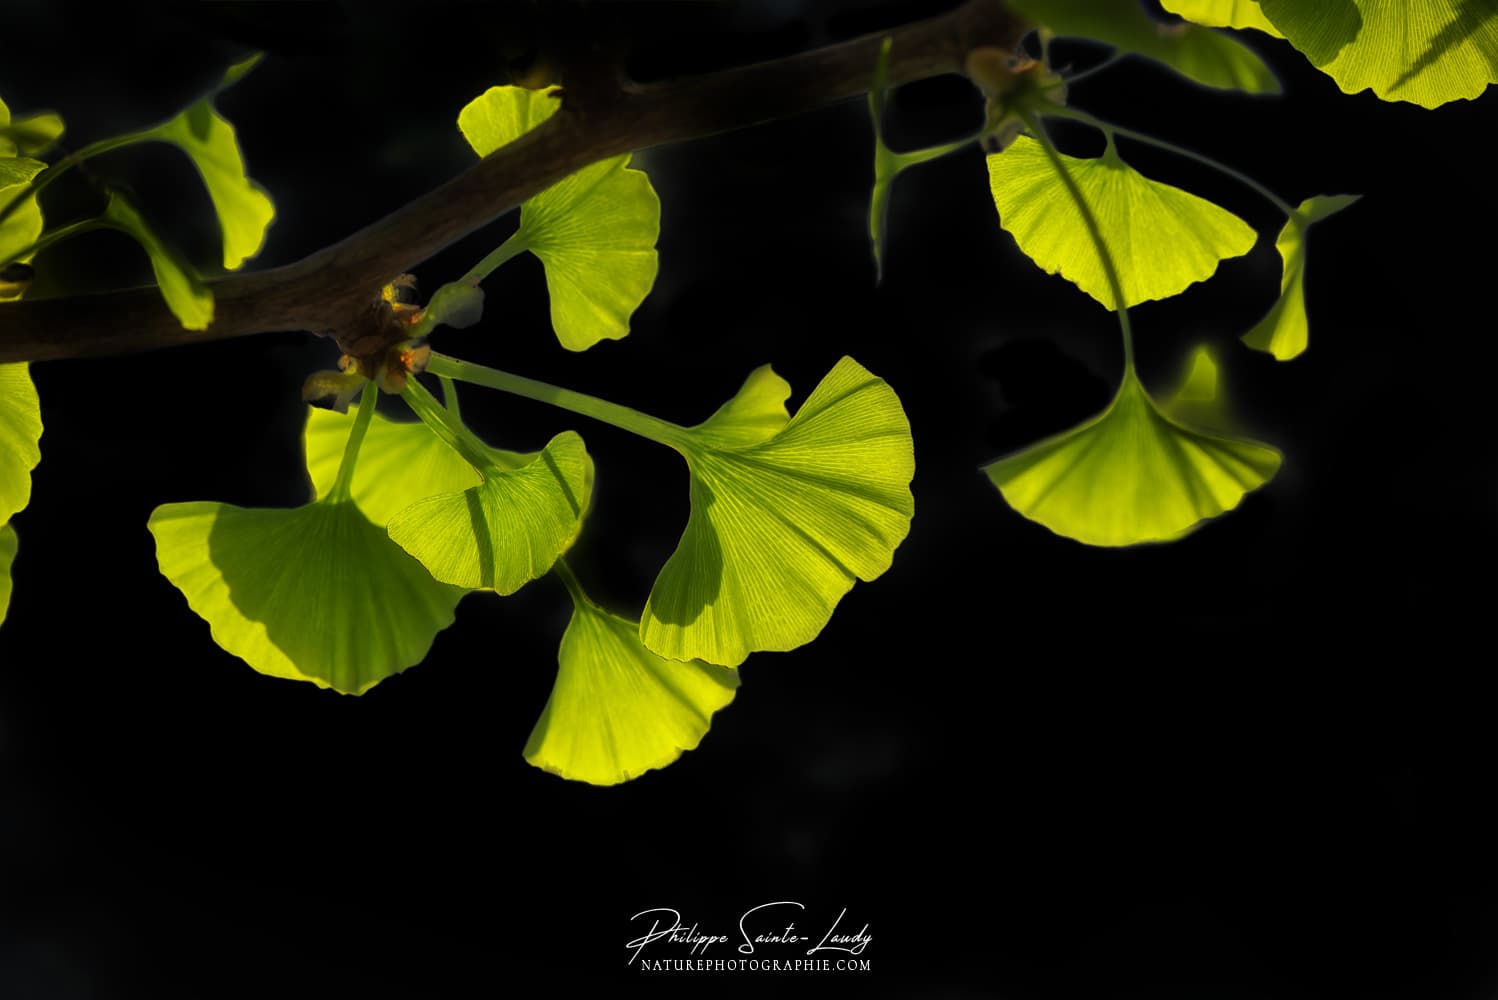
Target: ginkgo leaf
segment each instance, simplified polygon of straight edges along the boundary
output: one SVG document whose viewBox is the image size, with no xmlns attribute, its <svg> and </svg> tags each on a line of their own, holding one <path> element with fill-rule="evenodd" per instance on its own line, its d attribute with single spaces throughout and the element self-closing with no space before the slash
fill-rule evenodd
<svg viewBox="0 0 1498 1000">
<path fill-rule="evenodd" d="M 0 125 L 0 155 L 10 155 L 37 156 L 49 150 L 65 132 L 64 120 L 54 112 L 43 112 Z"/>
<path fill-rule="evenodd" d="M 528 763 L 565 778 L 600 785 L 618 784 L 674 762 L 684 751 L 695 749 L 709 729 L 713 715 L 732 701 L 740 681 L 737 670 L 695 661 L 684 663 L 663 659 L 643 647 L 637 624 L 600 608 L 569 579 L 574 610 L 560 646 L 557 676 L 551 694 L 523 749 Z"/>
<path fill-rule="evenodd" d="M 216 92 L 201 99 L 173 118 L 143 134 L 140 138 L 158 140 L 174 144 L 187 154 L 201 174 L 217 214 L 222 234 L 224 267 L 235 270 L 261 249 L 268 228 L 275 216 L 274 203 L 265 191 L 248 177 L 234 128 L 216 109 L 213 103 L 218 93 L 239 80 L 259 60 L 257 56 L 230 67 Z"/>
<path fill-rule="evenodd" d="M 0 525 L 6 522 L 29 503 L 31 488 L 31 472 L 40 461 L 39 442 L 43 429 L 37 392 L 31 379 L 27 362 L 0 364 Z"/>
<path fill-rule="evenodd" d="M 1430 109 L 1454 100 L 1476 98 L 1492 83 L 1498 82 L 1498 0 L 1342 0 L 1313 4 L 1298 0 L 1259 0 L 1262 12 L 1311 62 L 1332 77 L 1342 91 L 1350 94 L 1371 88 L 1378 97 L 1390 101 L 1407 101 Z"/>
<path fill-rule="evenodd" d="M 0 527 L 0 623 L 3 623 L 8 612 L 8 607 L 12 592 L 11 568 L 18 549 L 18 538 L 13 526 L 8 523 Z"/>
<path fill-rule="evenodd" d="M 814 639 L 856 580 L 872 580 L 889 568 L 895 549 L 906 536 L 914 507 L 909 485 L 915 468 L 909 423 L 892 388 L 850 358 L 843 357 L 790 419 L 785 415 L 786 384 L 766 366 L 754 372 L 738 395 L 678 445 L 689 466 L 691 513 L 684 534 L 656 580 L 641 618 L 640 635 L 646 646 L 664 657 L 736 666 L 755 650 L 789 650 Z"/>
<path fill-rule="evenodd" d="M 24 198 L 25 202 L 0 223 L 0 265 L 31 255 L 26 252 L 36 242 L 44 227 L 43 215 L 34 196 L 29 193 L 32 180 L 47 165 L 40 161 L 24 157 L 0 158 L 0 210 L 4 209 L 18 198 Z"/>
<path fill-rule="evenodd" d="M 1237 506 L 1245 495 L 1268 481 L 1278 469 L 1282 456 L 1274 448 L 1249 440 L 1209 433 L 1185 425 L 1162 412 L 1129 368 L 1115 398 L 1102 413 L 1079 426 L 986 466 L 984 470 L 1014 510 L 1060 535 L 1096 546 L 1121 546 L 1178 539 L 1205 521 Z M 1199 380 L 1194 390 L 1199 395 L 1204 387 Z"/>
<path fill-rule="evenodd" d="M 1356 202 L 1360 195 L 1319 196 L 1304 201 L 1286 223 L 1275 243 L 1282 260 L 1281 295 L 1265 317 L 1241 338 L 1247 346 L 1268 352 L 1281 361 L 1291 360 L 1308 347 L 1308 323 L 1304 296 L 1306 236 L 1311 225 L 1336 213 Z"/>
<path fill-rule="evenodd" d="M 100 219 L 106 225 L 124 232 L 133 237 L 147 253 L 160 290 L 169 307 L 186 330 L 206 330 L 213 318 L 214 297 L 196 270 L 174 250 L 163 243 L 135 208 L 119 192 L 113 192 Z"/>
<path fill-rule="evenodd" d="M 1221 260 L 1246 254 L 1256 242 L 1256 232 L 1238 217 L 1211 202 L 1171 186 L 1150 180 L 1128 166 L 1110 143 L 1103 155 L 1092 160 L 1061 156 L 1096 218 L 1108 250 L 1115 261 L 1127 306 L 1172 296 L 1213 274 Z M 1013 235 L 1021 250 L 1047 273 L 1060 273 L 1107 307 L 1116 308 L 1105 269 L 1079 207 L 1038 141 L 1022 136 L 1008 150 L 987 157 L 992 195 L 1003 227 Z"/>
<path fill-rule="evenodd" d="M 348 694 L 361 694 L 379 681 L 423 660 L 438 632 L 453 622 L 455 607 L 465 591 L 436 582 L 422 565 L 389 540 L 384 529 L 371 522 L 352 501 L 319 502 L 292 509 L 246 509 L 210 501 L 159 506 L 149 519 L 161 571 L 183 594 L 192 610 L 209 623 L 215 642 L 263 674 L 317 683 Z"/>
<path fill-rule="evenodd" d="M 1259 30 L 1277 38 L 1283 37 L 1263 12 L 1256 0 L 1162 0 L 1162 8 L 1197 24 L 1210 27 Z"/>
<path fill-rule="evenodd" d="M 605 339 L 618 339 L 629 333 L 629 319 L 652 288 L 659 267 L 655 247 L 660 227 L 660 202 L 645 173 L 628 168 L 628 154 L 585 167 L 522 203 L 519 240 L 543 262 L 550 296 L 553 327 L 561 343 L 569 350 L 582 351 Z M 534 91 L 516 87 L 494 87 L 462 109 L 458 125 L 474 150 L 483 157 L 548 118 L 559 107 L 552 90 Z"/>
<path fill-rule="evenodd" d="M 525 457 L 525 463 L 514 467 L 491 455 L 483 457 L 479 485 L 426 497 L 400 510 L 388 522 L 389 537 L 420 561 L 439 580 L 470 589 L 488 588 L 507 595 L 547 572 L 578 536 L 592 487 L 593 465 L 580 436 L 570 430 L 555 436 L 540 453 Z"/>
<path fill-rule="evenodd" d="M 1043 24 L 1058 35 L 1084 37 L 1106 43 L 1126 52 L 1141 55 L 1162 63 L 1190 79 L 1209 87 L 1240 90 L 1255 94 L 1277 94 L 1282 91 L 1276 76 L 1252 49 L 1228 35 L 1193 24 L 1164 25 L 1149 17 L 1137 0 L 1010 0 L 1011 4 L 1036 23 Z"/>
</svg>

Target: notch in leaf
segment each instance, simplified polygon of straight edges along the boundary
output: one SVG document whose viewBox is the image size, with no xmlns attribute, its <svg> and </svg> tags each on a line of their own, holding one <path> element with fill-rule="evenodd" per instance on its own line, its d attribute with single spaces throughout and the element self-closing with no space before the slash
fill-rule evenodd
<svg viewBox="0 0 1498 1000">
<path fill-rule="evenodd" d="M 1305 302 L 1306 239 L 1312 225 L 1341 211 L 1360 199 L 1357 195 L 1318 196 L 1304 201 L 1288 219 L 1277 239 L 1276 246 L 1282 260 L 1281 295 L 1264 318 L 1241 338 L 1249 347 L 1271 353 L 1277 360 L 1287 361 L 1301 354 L 1308 347 L 1308 321 Z"/>
<path fill-rule="evenodd" d="M 554 331 L 564 347 L 575 352 L 588 349 L 601 340 L 622 338 L 629 333 L 629 319 L 652 288 L 659 268 L 656 249 L 660 223 L 660 202 L 645 173 L 628 167 L 629 154 L 584 167 L 522 203 L 519 231 L 497 254 L 500 261 L 527 248 L 543 262 L 549 292 Z M 556 87 L 541 91 L 494 86 L 463 108 L 458 119 L 459 128 L 475 152 L 484 157 L 548 119 L 559 107 Z M 476 268 L 475 282 L 488 272 Z"/>
<path fill-rule="evenodd" d="M 1092 159 L 1061 157 L 1096 216 L 1103 239 L 1116 260 L 1126 306 L 1169 297 L 1212 276 L 1221 260 L 1246 254 L 1256 242 L 1256 232 L 1235 215 L 1202 198 L 1143 176 L 1124 162 L 1111 141 L 1102 156 Z M 1021 250 L 1046 272 L 1061 274 L 1108 308 L 1117 310 L 1104 267 L 1079 209 L 1037 140 L 1021 136 L 1008 150 L 987 157 L 992 195 L 1004 229 L 1012 234 Z"/>
<path fill-rule="evenodd" d="M 697 661 L 677 662 L 658 657 L 641 643 L 638 624 L 604 610 L 590 599 L 563 561 L 555 568 L 566 584 L 574 609 L 559 649 L 557 680 L 525 746 L 524 758 L 534 766 L 566 778 L 601 785 L 618 784 L 674 762 L 684 752 L 696 748 L 709 729 L 714 714 L 732 701 L 740 682 L 738 671 Z"/>
<path fill-rule="evenodd" d="M 792 418 L 784 408 L 791 389 L 768 365 L 755 370 L 735 397 L 673 445 L 688 461 L 692 507 L 685 532 L 654 584 L 640 621 L 640 635 L 647 648 L 664 657 L 736 666 L 755 650 L 789 650 L 814 639 L 856 580 L 872 581 L 890 567 L 894 551 L 907 534 L 914 507 L 909 485 L 915 468 L 909 423 L 892 388 L 846 356 L 824 378 Z"/>
<path fill-rule="evenodd" d="M 149 521 L 161 572 L 182 592 L 192 610 L 209 623 L 216 643 L 263 674 L 308 681 L 349 694 L 360 694 L 387 677 L 423 660 L 437 633 L 454 621 L 454 609 L 465 591 L 435 581 L 424 567 L 391 541 L 382 527 L 372 522 L 353 497 L 354 466 L 373 410 L 374 389 L 367 388 L 335 481 L 317 501 L 293 509 L 248 509 L 208 501 L 158 506 Z"/>
<path fill-rule="evenodd" d="M 1204 367 L 1199 356 L 1179 394 L 1165 409 L 1156 403 L 1129 367 L 1114 399 L 1101 414 L 1074 428 L 984 467 L 985 472 L 1014 510 L 1060 535 L 1094 546 L 1122 546 L 1179 539 L 1209 519 L 1236 507 L 1245 495 L 1272 479 L 1282 460 L 1278 450 L 1250 440 L 1205 431 L 1182 422 L 1174 413 L 1221 413 L 1216 369 L 1208 357 Z"/>
</svg>

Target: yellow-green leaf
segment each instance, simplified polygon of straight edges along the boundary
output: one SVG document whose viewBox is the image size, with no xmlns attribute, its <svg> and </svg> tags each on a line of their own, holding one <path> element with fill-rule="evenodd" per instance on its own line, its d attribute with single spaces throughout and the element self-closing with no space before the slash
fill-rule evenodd
<svg viewBox="0 0 1498 1000">
<path fill-rule="evenodd" d="M 1311 225 L 1340 211 L 1357 201 L 1359 195 L 1317 196 L 1303 202 L 1281 231 L 1276 243 L 1282 262 L 1281 295 L 1265 317 L 1241 338 L 1249 347 L 1268 352 L 1281 361 L 1291 360 L 1308 347 L 1308 322 L 1304 298 L 1306 236 Z"/>
<path fill-rule="evenodd" d="M 1163 8 L 1199 25 L 1211 27 L 1258 30 L 1277 38 L 1283 37 L 1265 15 L 1256 0 L 1162 0 Z"/>
<path fill-rule="evenodd" d="M 0 224 L 0 265 L 32 256 L 25 251 L 35 243 L 44 228 L 43 216 L 35 198 L 29 191 L 33 178 L 46 167 L 46 163 L 25 157 L 0 158 L 0 210 L 4 209 L 19 197 L 26 201 Z M 13 297 L 0 293 L 0 298 Z"/>
<path fill-rule="evenodd" d="M 1300 0 L 1260 0 L 1261 10 L 1286 38 L 1349 94 L 1369 89 L 1386 101 L 1407 101 L 1430 109 L 1454 100 L 1477 98 L 1489 84 L 1498 83 L 1498 0 L 1340 0 L 1313 4 Z"/>
<path fill-rule="evenodd" d="M 174 250 L 161 241 L 139 213 L 123 196 L 116 192 L 111 194 L 105 211 L 101 218 L 103 222 L 132 236 L 147 253 L 160 290 L 169 307 L 186 330 L 206 330 L 213 318 L 213 295 L 194 268 Z"/>
<path fill-rule="evenodd" d="M 13 526 L 8 523 L 0 527 L 0 623 L 3 623 L 8 612 L 8 607 L 12 592 L 11 568 L 18 548 L 18 538 Z"/>
<path fill-rule="evenodd" d="M 1102 413 L 1079 426 L 986 466 L 985 471 L 1013 509 L 1060 535 L 1096 546 L 1121 546 L 1178 539 L 1208 519 L 1236 507 L 1245 495 L 1271 479 L 1282 460 L 1276 449 L 1250 440 L 1209 433 L 1186 425 L 1163 413 L 1129 369 L 1115 398 Z M 1188 378 L 1188 396 L 1215 395 L 1215 369 Z"/>
<path fill-rule="evenodd" d="M 1111 145 L 1100 158 L 1088 159 L 1061 157 L 1093 212 L 1119 274 L 1127 307 L 1177 294 L 1193 283 L 1210 278 L 1221 260 L 1246 254 L 1257 240 L 1254 230 L 1235 215 L 1206 200 L 1169 185 L 1150 180 L 1128 166 Z M 1116 308 L 1104 266 L 1076 202 L 1037 141 L 1022 136 L 1007 150 L 987 157 L 991 190 L 1002 226 L 1013 235 L 1021 250 L 1046 272 L 1064 276 L 1107 307 Z"/>
<path fill-rule="evenodd" d="M 6 523 L 29 502 L 31 490 L 31 472 L 40 461 L 39 441 L 43 430 L 38 397 L 26 362 L 0 364 L 0 524 Z"/>
<path fill-rule="evenodd" d="M 872 580 L 889 568 L 894 551 L 907 534 L 914 507 L 909 485 L 915 468 L 909 423 L 892 388 L 847 356 L 835 366 L 791 419 L 785 417 L 786 384 L 767 367 L 755 371 L 737 397 L 689 434 L 689 442 L 680 446 L 690 471 L 690 519 L 679 544 L 657 578 L 641 618 L 640 635 L 648 649 L 673 660 L 693 659 L 735 667 L 755 650 L 789 650 L 814 639 L 856 580 Z"/>
<path fill-rule="evenodd" d="M 526 745 L 523 756 L 533 765 L 565 778 L 600 785 L 618 784 L 674 762 L 684 751 L 695 749 L 708 731 L 714 713 L 732 702 L 740 681 L 737 670 L 695 661 L 682 663 L 664 659 L 644 648 L 637 624 L 601 609 L 569 578 L 574 610 L 560 647 L 557 676 L 551 693 Z"/>
</svg>

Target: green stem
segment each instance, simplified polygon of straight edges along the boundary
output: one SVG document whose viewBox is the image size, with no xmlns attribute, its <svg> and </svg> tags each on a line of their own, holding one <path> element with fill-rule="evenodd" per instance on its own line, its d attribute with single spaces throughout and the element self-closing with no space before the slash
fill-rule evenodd
<svg viewBox="0 0 1498 1000">
<path fill-rule="evenodd" d="M 564 559 L 559 558 L 553 565 L 553 571 L 562 581 L 575 605 L 580 608 L 586 603 L 590 603 L 587 595 L 574 573 Z"/>
<path fill-rule="evenodd" d="M 1124 54 L 1120 52 L 1115 52 L 1101 62 L 1064 80 L 1068 88 L 1118 64 L 1123 58 Z"/>
<path fill-rule="evenodd" d="M 416 414 L 437 436 L 456 451 L 471 465 L 481 472 L 493 465 L 485 444 L 464 425 L 459 419 L 443 406 L 413 377 L 408 377 L 401 393 L 402 397 Z"/>
<path fill-rule="evenodd" d="M 26 197 L 36 197 L 67 170 L 92 157 L 120 148 L 153 139 L 154 128 L 101 140 L 90 144 L 68 155 L 44 171 L 27 192 L 0 209 L 0 226 L 19 208 Z"/>
<path fill-rule="evenodd" d="M 1072 120 L 1097 128 L 1110 137 L 1119 136 L 1175 154 L 1202 164 L 1235 180 L 1254 191 L 1288 217 L 1296 216 L 1296 209 L 1259 182 L 1233 167 L 1182 146 L 1124 127 L 1111 124 L 1082 111 L 1053 104 L 1048 104 L 1037 109 L 1043 114 Z"/>
<path fill-rule="evenodd" d="M 483 258 L 466 273 L 460 280 L 475 287 L 491 273 L 510 259 L 529 249 L 528 240 L 523 230 L 518 230 L 502 244 Z"/>
<path fill-rule="evenodd" d="M 888 151 L 890 161 L 895 165 L 897 170 L 903 170 L 908 167 L 933 160 L 964 148 L 981 139 L 985 133 L 981 131 L 971 135 L 945 144 L 904 152 Z"/>
<path fill-rule="evenodd" d="M 443 391 L 443 401 L 447 409 L 455 419 L 461 420 L 460 408 L 456 390 L 456 386 L 452 379 L 440 375 L 439 382 Z"/>
<path fill-rule="evenodd" d="M 692 439 L 689 431 L 685 428 L 624 406 L 581 393 L 484 366 L 463 361 L 433 352 L 428 360 L 427 371 L 433 374 L 502 391 L 559 407 L 603 422 L 680 451 L 691 447 Z"/>
<path fill-rule="evenodd" d="M 359 452 L 375 410 L 377 391 L 375 385 L 370 381 L 363 389 L 356 417 L 348 439 L 335 482 L 327 497 L 328 502 L 335 503 L 346 502 L 351 499 L 352 482 Z"/>
<path fill-rule="evenodd" d="M 85 232 L 103 228 L 115 228 L 109 223 L 99 218 L 92 218 L 69 224 L 46 233 L 33 243 L 0 262 L 0 266 L 5 266 L 16 260 L 31 256 L 56 243 Z"/>
<path fill-rule="evenodd" d="M 1039 119 L 1026 110 L 1021 115 L 1027 127 L 1040 142 L 1048 158 L 1076 204 L 1100 257 L 1113 296 L 1122 334 L 1126 375 L 1134 370 L 1134 352 L 1131 325 L 1120 278 L 1114 261 L 1093 211 Z"/>
</svg>

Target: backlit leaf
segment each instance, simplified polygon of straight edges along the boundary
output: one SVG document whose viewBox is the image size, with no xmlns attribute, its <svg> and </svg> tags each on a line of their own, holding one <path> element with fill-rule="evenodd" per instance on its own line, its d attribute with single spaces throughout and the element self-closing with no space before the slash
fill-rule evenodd
<svg viewBox="0 0 1498 1000">
<path fill-rule="evenodd" d="M 234 128 L 215 108 L 213 102 L 218 93 L 241 78 L 259 57 L 254 57 L 230 68 L 217 91 L 201 99 L 170 120 L 151 130 L 145 137 L 171 143 L 187 154 L 201 174 L 217 214 L 222 234 L 224 267 L 235 270 L 261 249 L 268 228 L 275 216 L 274 204 L 266 192 L 247 175 Z"/>
<path fill-rule="evenodd" d="M 1010 0 L 1011 4 L 1034 21 L 1062 36 L 1087 37 L 1160 62 L 1190 79 L 1209 87 L 1240 90 L 1256 94 L 1279 94 L 1281 89 L 1277 78 L 1252 49 L 1228 35 L 1193 24 L 1166 25 L 1151 19 L 1137 0 Z"/>
<path fill-rule="evenodd" d="M 1162 8 L 1200 25 L 1212 27 L 1259 30 L 1275 37 L 1283 37 L 1265 15 L 1256 0 L 1162 0 Z"/>
<path fill-rule="evenodd" d="M 543 262 L 550 296 L 553 327 L 562 345 L 570 350 L 583 351 L 601 340 L 623 338 L 629 331 L 629 318 L 650 291 L 659 268 L 656 251 L 660 219 L 660 202 L 645 173 L 627 167 L 628 154 L 585 167 L 522 203 L 519 238 Z M 548 118 L 559 106 L 551 91 L 533 91 L 516 87 L 494 87 L 469 104 L 459 115 L 459 127 L 477 154 L 486 155 Z"/>
<path fill-rule="evenodd" d="M 1498 0 L 1326 0 L 1312 5 L 1301 0 L 1260 0 L 1261 10 L 1289 41 L 1332 78 L 1346 94 L 1371 88 L 1378 97 L 1390 101 L 1407 101 L 1430 109 L 1453 100 L 1475 98 L 1498 79 Z"/>
<path fill-rule="evenodd" d="M 1245 495 L 1271 479 L 1282 460 L 1277 450 L 1249 440 L 1215 434 L 1192 428 L 1163 413 L 1129 369 L 1115 398 L 1102 413 L 1079 426 L 986 466 L 985 471 L 1013 509 L 1060 535 L 1096 546 L 1121 546 L 1178 539 L 1205 521 L 1237 506 Z M 1204 374 L 1194 371 L 1188 381 L 1187 397 L 1215 396 L 1215 368 Z"/>
<path fill-rule="evenodd" d="M 34 196 L 28 192 L 33 178 L 45 168 L 46 164 L 34 159 L 12 156 L 0 158 L 0 209 L 4 209 L 18 198 L 26 198 L 25 202 L 0 224 L 0 264 L 31 256 L 24 252 L 35 243 L 44 228 L 43 216 Z M 0 292 L 0 298 L 7 297 Z"/>
<path fill-rule="evenodd" d="M 161 292 L 169 307 L 186 330 L 206 330 L 212 320 L 214 303 L 212 294 L 195 269 L 176 252 L 163 243 L 132 205 L 120 194 L 112 192 L 102 217 L 103 222 L 132 236 L 147 253 Z"/>
<path fill-rule="evenodd" d="M 1125 164 L 1111 145 L 1100 158 L 1086 159 L 1062 157 L 1092 210 L 1118 270 L 1127 306 L 1171 296 L 1212 275 L 1221 260 L 1246 254 L 1257 240 L 1254 230 L 1235 215 L 1206 200 L 1168 185 L 1150 180 Z M 1007 150 L 987 157 L 991 190 L 1002 226 L 1014 236 L 1021 250 L 1050 274 L 1060 273 L 1109 308 L 1115 308 L 1105 269 L 1079 209 L 1039 142 L 1022 136 Z"/>
<path fill-rule="evenodd" d="M 5 620 L 12 591 L 11 569 L 18 547 L 18 540 L 14 527 L 8 523 L 0 527 L 0 624 Z"/>
<path fill-rule="evenodd" d="M 1269 352 L 1280 361 L 1291 360 L 1308 347 L 1308 324 L 1304 293 L 1305 269 L 1305 239 L 1311 225 L 1340 211 L 1358 200 L 1359 195 L 1318 196 L 1303 202 L 1281 231 L 1276 243 L 1282 262 L 1281 296 L 1265 317 L 1241 338 L 1249 347 Z"/>
<path fill-rule="evenodd" d="M 664 659 L 647 650 L 640 641 L 638 625 L 600 608 L 574 585 L 569 586 L 575 607 L 560 647 L 557 680 L 527 743 L 523 754 L 530 764 L 569 779 L 604 785 L 618 784 L 675 761 L 685 751 L 695 749 L 707 732 L 714 713 L 732 702 L 740 679 L 736 670 L 695 661 L 682 663 Z"/>
<path fill-rule="evenodd" d="M 383 679 L 423 660 L 437 632 L 451 624 L 462 590 L 435 582 L 423 566 L 390 541 L 384 529 L 372 523 L 352 501 L 321 502 L 292 509 L 247 509 L 207 501 L 159 506 L 149 519 L 161 572 L 182 592 L 192 610 L 208 622 L 216 643 L 264 674 L 313 682 L 346 693 L 359 695 Z"/>
<path fill-rule="evenodd" d="M 488 588 L 507 595 L 547 572 L 578 536 L 592 487 L 593 467 L 580 436 L 568 430 L 553 438 L 543 450 L 516 467 L 491 456 L 478 471 L 482 479 L 478 485 L 426 497 L 398 511 L 388 523 L 389 537 L 423 563 L 437 579 L 469 589 Z"/>
<path fill-rule="evenodd" d="M 0 364 L 0 524 L 6 523 L 29 502 L 31 491 L 31 472 L 40 461 L 39 441 L 43 430 L 38 397 L 26 362 Z"/>
<path fill-rule="evenodd" d="M 646 646 L 664 657 L 736 666 L 755 650 L 789 650 L 814 639 L 856 580 L 872 580 L 889 568 L 894 551 L 907 534 L 914 507 L 909 485 L 915 467 L 909 424 L 892 388 L 845 356 L 822 381 L 793 417 L 785 419 L 786 384 L 767 367 L 756 370 L 736 397 L 691 433 L 694 439 L 679 447 L 690 468 L 690 519 L 678 546 L 659 574 L 642 615 L 640 633 Z"/>
</svg>

